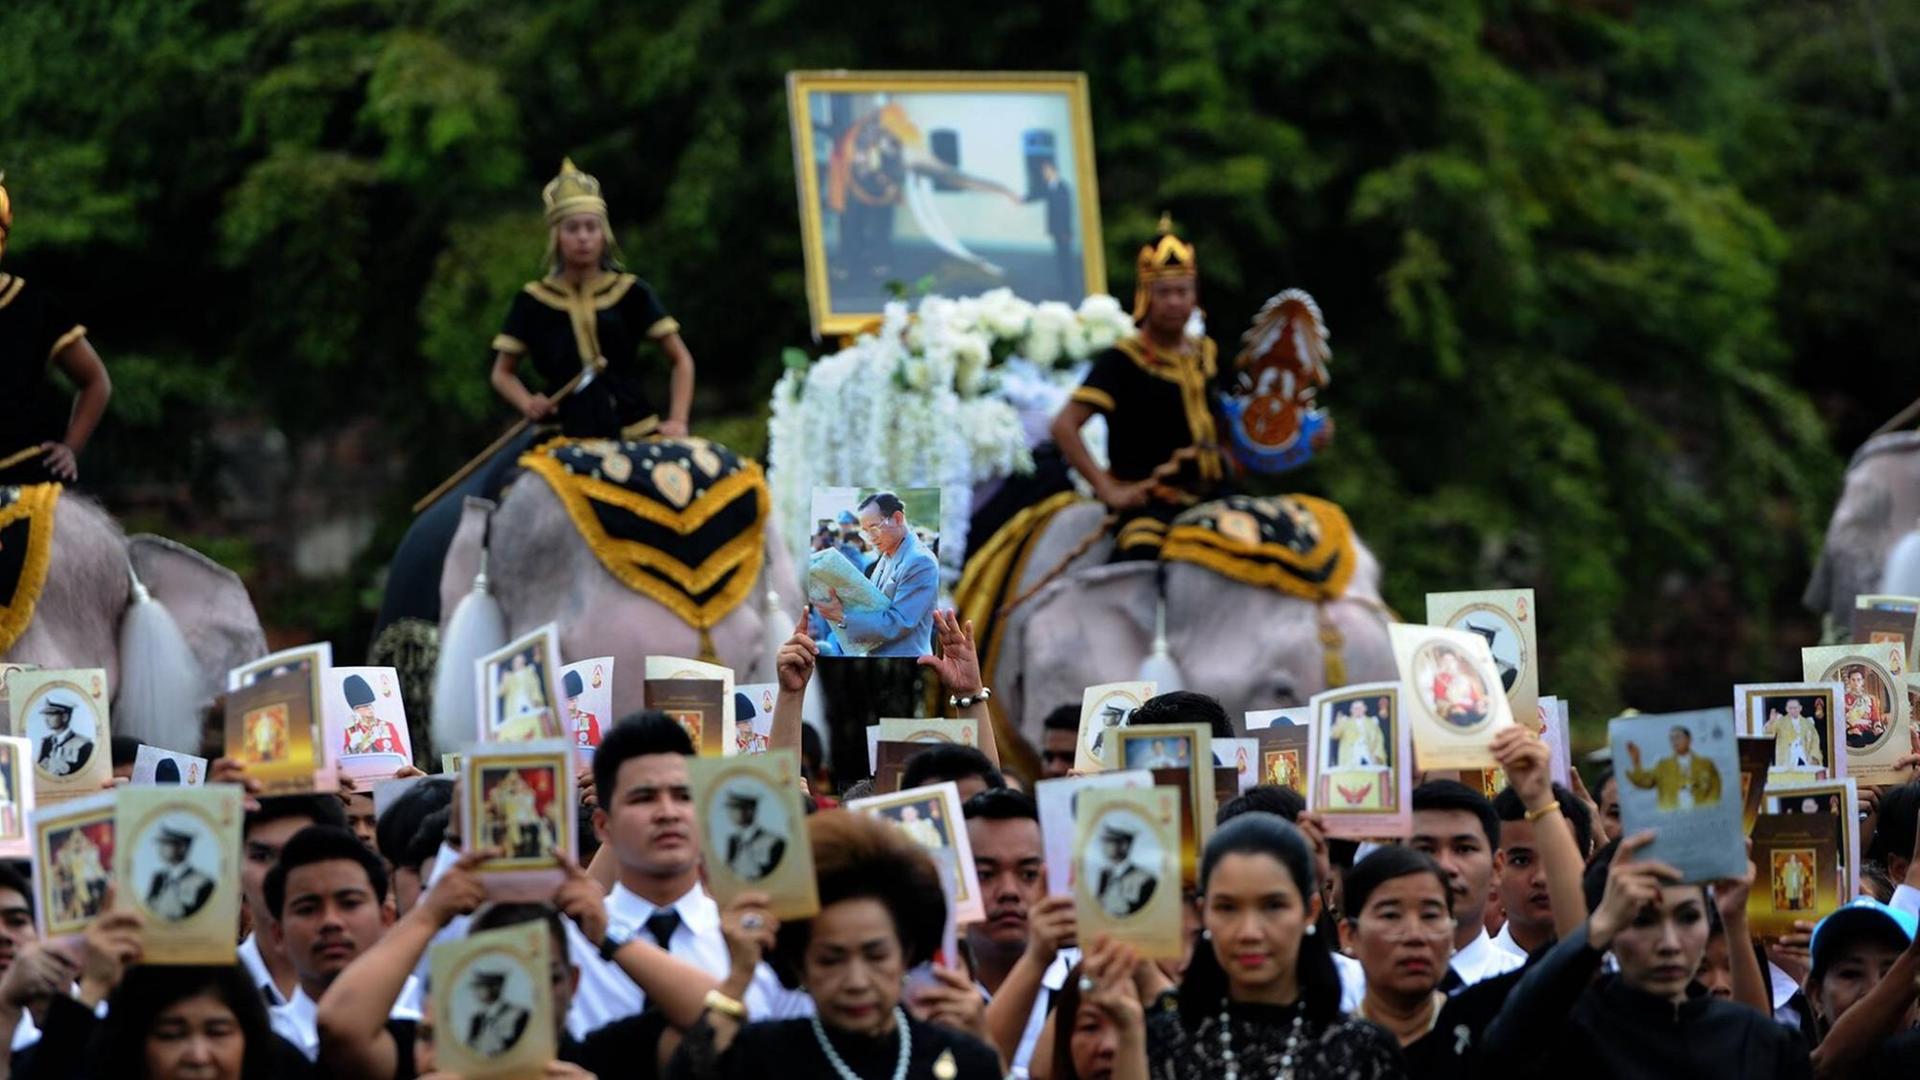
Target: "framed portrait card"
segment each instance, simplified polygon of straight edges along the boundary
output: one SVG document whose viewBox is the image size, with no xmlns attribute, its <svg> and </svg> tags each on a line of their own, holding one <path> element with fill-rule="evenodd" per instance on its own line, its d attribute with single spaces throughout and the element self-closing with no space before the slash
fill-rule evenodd
<svg viewBox="0 0 1920 1080">
<path fill-rule="evenodd" d="M 1742 734 L 1769 739 L 1773 746 L 1768 775 L 1769 784 L 1822 780 L 1846 774 L 1847 749 L 1844 737 L 1837 737 L 1835 718 L 1840 716 L 1844 690 L 1838 682 L 1739 684 L 1734 689 L 1735 718 Z"/>
<path fill-rule="evenodd" d="M 32 880 L 35 891 L 35 911 L 39 934 L 43 940 L 82 932 L 91 921 L 106 908 L 114 864 L 117 791 L 107 791 L 58 803 L 38 805 L 29 821 L 33 838 Z"/>
<path fill-rule="evenodd" d="M 704 757 L 723 757 L 726 744 L 733 741 L 731 726 L 727 721 L 731 696 L 727 684 L 721 680 L 706 678 L 648 678 L 643 685 L 643 699 L 647 708 L 661 711 L 685 730 L 695 749 L 696 755 Z"/>
<path fill-rule="evenodd" d="M 1843 871 L 1837 860 L 1840 823 L 1831 813 L 1766 813 L 1756 819 L 1752 833 L 1752 856 L 1756 877 L 1747 897 L 1750 932 L 1757 937 L 1775 939 L 1793 933 L 1795 921 L 1818 922 L 1847 900 L 1839 885 Z"/>
<path fill-rule="evenodd" d="M 1278 723 L 1254 732 L 1258 749 L 1258 784 L 1289 788 L 1306 798 L 1309 793 L 1309 777 L 1315 727 L 1310 723 L 1299 724 Z"/>
<path fill-rule="evenodd" d="M 1082 794 L 1075 852 L 1076 873 L 1073 888 L 1080 940 L 1091 941 L 1103 935 L 1131 944 L 1144 959 L 1177 958 L 1184 955 L 1179 854 L 1183 796 L 1179 791 L 1165 785 L 1142 789 L 1114 788 L 1088 790 Z"/>
<path fill-rule="evenodd" d="M 702 756 L 732 756 L 739 752 L 735 731 L 736 704 L 734 693 L 736 677 L 733 669 L 716 664 L 670 656 L 648 656 L 645 662 L 645 679 L 650 683 L 656 680 L 701 680 L 721 683 L 719 698 L 719 725 L 711 735 L 706 732 L 706 724 L 703 717 L 702 735 L 695 740 L 696 752 Z"/>
<path fill-rule="evenodd" d="M 1114 766 L 1121 769 L 1149 771 L 1156 785 L 1170 786 L 1181 792 L 1180 841 L 1182 882 L 1195 883 L 1200 853 L 1217 819 L 1214 761 L 1211 745 L 1211 730 L 1205 723 L 1126 726 L 1112 734 Z"/>
<path fill-rule="evenodd" d="M 563 699 L 561 669 L 563 665 L 556 623 L 547 623 L 496 651 L 475 661 L 476 699 L 480 703 L 477 736 L 482 743 L 512 743 L 564 738 L 561 712 Z"/>
<path fill-rule="evenodd" d="M 12 732 L 10 700 L 8 694 L 8 681 L 15 672 L 37 670 L 37 664 L 6 662 L 0 664 L 0 731 Z"/>
<path fill-rule="evenodd" d="M 24 738 L 0 735 L 0 858 L 26 860 L 31 856 L 32 843 L 28 825 L 34 809 L 34 786 L 32 776 L 30 743 Z"/>
<path fill-rule="evenodd" d="M 323 675 L 324 692 L 321 711 L 324 725 L 324 742 L 341 775 L 359 784 L 363 791 L 414 762 L 407 716 L 395 669 L 388 667 L 331 667 Z"/>
<path fill-rule="evenodd" d="M 572 745 L 560 739 L 541 742 L 473 747 L 461 760 L 461 828 L 469 849 L 494 848 L 502 855 L 478 866 L 487 877 L 490 896 L 545 899 L 565 876 L 554 860 L 555 852 L 572 859 L 575 846 L 577 806 L 573 783 Z"/>
<path fill-rule="evenodd" d="M 1146 770 L 1121 770 L 1041 780 L 1035 784 L 1035 798 L 1041 825 L 1045 866 L 1048 879 L 1047 890 L 1048 895 L 1070 895 L 1077 863 L 1074 854 L 1078 828 L 1078 812 L 1084 792 L 1099 789 L 1140 789 L 1154 786 L 1152 774 Z"/>
<path fill-rule="evenodd" d="M 551 933 L 545 921 L 537 920 L 470 934 L 433 945 L 429 958 L 437 1068 L 466 1080 L 537 1080 L 557 1056 L 556 1028 L 549 967 L 553 948 Z"/>
<path fill-rule="evenodd" d="M 795 750 L 787 749 L 726 759 L 695 759 L 689 762 L 690 786 L 700 830 L 699 840 L 706 867 L 708 890 L 723 907 L 744 891 L 757 891 L 769 894 L 771 915 L 784 920 L 810 917 L 819 911 L 814 870 L 799 782 L 799 760 Z"/>
<path fill-rule="evenodd" d="M 1353 685 L 1314 695 L 1311 701 L 1313 731 L 1309 764 L 1308 808 L 1322 815 L 1327 836 L 1351 839 L 1402 837 L 1410 832 L 1412 773 L 1408 727 L 1401 711 L 1401 684 L 1396 681 Z"/>
<path fill-rule="evenodd" d="M 564 665 L 562 669 L 563 721 L 567 738 L 576 746 L 581 763 L 589 763 L 605 732 L 616 721 L 613 712 L 613 680 L 616 657 L 602 656 Z"/>
<path fill-rule="evenodd" d="M 908 789 L 891 794 L 852 800 L 845 804 L 847 809 L 886 821 L 902 830 L 912 840 L 931 851 L 946 850 L 954 854 L 953 888 L 955 921 L 964 924 L 984 920 L 984 908 L 967 830 L 963 818 L 957 787 L 952 781 Z"/>
<path fill-rule="evenodd" d="M 1857 811 L 1857 782 L 1851 777 L 1822 781 L 1780 785 L 1769 789 L 1766 794 L 1764 813 L 1786 815 L 1831 815 L 1838 823 L 1836 854 L 1839 899 L 1844 903 L 1859 894 L 1858 879 L 1863 842 L 1860 817 Z"/>
<path fill-rule="evenodd" d="M 1089 687 L 1084 691 L 1074 765 L 1076 771 L 1089 772 L 1109 768 L 1126 768 L 1123 764 L 1110 760 L 1108 741 L 1111 732 L 1125 726 L 1138 708 L 1157 693 L 1156 685 L 1151 681 L 1106 684 Z"/>
<path fill-rule="evenodd" d="M 1845 742 L 1846 773 L 1867 784 L 1896 784 L 1906 782 L 1909 774 L 1895 767 L 1900 758 L 1915 752 L 1904 677 L 1895 674 L 1895 667 L 1905 668 L 1905 645 L 1890 642 L 1815 647 L 1802 649 L 1803 678 L 1811 681 L 1840 683 L 1841 693 L 1837 722 L 1840 734 L 1836 742 Z"/>
<path fill-rule="evenodd" d="M 102 669 L 39 670 L 14 671 L 8 679 L 13 735 L 26 738 L 33 758 L 32 780 L 36 802 L 43 805 L 98 793 L 111 777 L 109 710 L 105 673 Z"/>
<path fill-rule="evenodd" d="M 226 698 L 225 754 L 245 765 L 247 776 L 260 782 L 262 796 L 337 790 L 337 773 L 322 760 L 320 723 L 312 699 L 313 679 L 304 671 L 289 671 L 282 674 L 260 677 L 240 689 L 230 691 Z"/>
<path fill-rule="evenodd" d="M 236 956 L 235 930 L 241 905 L 240 855 L 244 792 L 238 784 L 213 784 L 194 787 L 127 787 L 118 793 L 113 864 L 119 885 L 117 907 L 139 911 L 148 926 L 142 963 L 174 965 L 233 964 Z"/>
<path fill-rule="evenodd" d="M 1535 716 L 1539 684 L 1538 618 L 1533 588 L 1468 592 L 1431 593 L 1427 595 L 1427 624 L 1470 633 L 1484 637 L 1513 717 L 1523 720 Z"/>
<path fill-rule="evenodd" d="M 1388 628 L 1403 688 L 1401 698 L 1421 771 L 1492 768 L 1496 763 L 1489 748 L 1494 734 L 1516 722 L 1486 637 L 1478 632 L 1395 623 Z M 1525 715 L 1531 720 L 1536 714 L 1532 708 Z"/>
<path fill-rule="evenodd" d="M 1645 851 L 1646 858 L 1666 861 L 1681 872 L 1686 882 L 1707 882 L 1743 876 L 1747 864 L 1738 777 L 1737 735 L 1727 713 L 1719 709 L 1692 713 L 1620 717 L 1609 722 L 1608 731 L 1619 796 L 1624 836 L 1650 829 L 1657 835 Z"/>
</svg>

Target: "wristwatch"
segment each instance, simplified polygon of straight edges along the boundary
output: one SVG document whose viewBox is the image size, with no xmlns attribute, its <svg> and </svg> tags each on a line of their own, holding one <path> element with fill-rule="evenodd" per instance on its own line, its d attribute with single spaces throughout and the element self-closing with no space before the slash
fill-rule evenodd
<svg viewBox="0 0 1920 1080">
<path fill-rule="evenodd" d="M 599 954 L 604 961 L 613 962 L 615 954 L 633 939 L 633 933 L 610 924 L 607 929 L 599 948 Z"/>
</svg>

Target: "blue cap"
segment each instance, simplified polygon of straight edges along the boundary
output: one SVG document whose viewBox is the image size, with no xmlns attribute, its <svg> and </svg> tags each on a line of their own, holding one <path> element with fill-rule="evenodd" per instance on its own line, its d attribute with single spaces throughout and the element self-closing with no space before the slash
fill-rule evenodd
<svg viewBox="0 0 1920 1080">
<path fill-rule="evenodd" d="M 1813 971 L 1822 973 L 1833 961 L 1835 951 L 1849 942 L 1870 934 L 1883 936 L 1903 948 L 1913 941 L 1920 928 L 1920 916 L 1891 907 L 1870 897 L 1860 896 L 1818 922 L 1813 932 L 1810 948 Z"/>
</svg>

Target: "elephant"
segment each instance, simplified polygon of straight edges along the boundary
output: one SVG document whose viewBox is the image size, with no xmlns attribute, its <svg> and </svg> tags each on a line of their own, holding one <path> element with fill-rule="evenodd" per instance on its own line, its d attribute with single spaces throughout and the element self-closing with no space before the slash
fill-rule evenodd
<svg viewBox="0 0 1920 1080">
<path fill-rule="evenodd" d="M 1011 596 L 1039 589 L 1008 612 L 991 681 L 1007 722 L 1035 746 L 1042 741 L 1042 721 L 1055 707 L 1079 703 L 1085 686 L 1136 679 L 1155 648 L 1157 613 L 1163 610 L 1166 646 L 1184 689 L 1201 691 L 1219 699 L 1230 717 L 1247 711 L 1300 705 L 1329 685 L 1323 634 L 1330 626 L 1341 644 L 1334 686 L 1396 678 L 1397 671 L 1386 628 L 1391 616 L 1379 597 L 1380 567 L 1369 549 L 1356 538 L 1357 567 L 1343 598 L 1322 604 L 1235 582 L 1207 569 L 1183 563 L 1126 562 L 1106 565 L 1107 545 L 1099 542 L 1080 550 L 1106 513 L 1097 503 L 1081 502 L 1058 512 L 1039 539 Z M 1051 582 L 1041 580 L 1065 566 Z"/>
<path fill-rule="evenodd" d="M 47 668 L 104 668 L 111 698 L 109 730 L 176 751 L 198 753 L 203 746 L 202 715 L 224 688 L 227 672 L 267 653 L 265 636 L 246 587 L 234 573 L 184 545 L 153 535 L 127 536 L 116 521 L 93 499 L 67 492 L 57 501 L 46 580 L 31 621 L 0 659 Z"/>
<path fill-rule="evenodd" d="M 571 660 L 604 655 L 615 657 L 613 716 L 621 717 L 643 708 L 645 659 L 647 655 L 701 656 L 700 631 L 654 600 L 625 586 L 603 567 L 575 529 L 562 503 L 546 483 L 525 476 L 506 487 L 498 504 L 476 497 L 467 498 L 443 565 L 440 582 L 441 640 L 444 647 L 453 615 L 481 569 L 483 540 L 489 591 L 499 602 L 509 640 L 551 621 L 559 626 L 561 655 Z M 793 628 L 804 602 L 789 549 L 779 536 L 769 515 L 763 527 L 764 561 L 759 582 L 743 601 L 710 629 L 714 661 L 733 669 L 737 684 L 774 681 L 774 653 Z"/>
<path fill-rule="evenodd" d="M 1802 599 L 1808 610 L 1826 615 L 1840 634 L 1845 633 L 1857 595 L 1884 592 L 1902 592 L 1920 585 L 1919 575 L 1900 570 L 1908 560 L 1892 560 L 1898 541 L 1912 533 L 1920 519 L 1920 430 L 1875 434 L 1855 452 L 1846 472 L 1843 490 L 1835 505 L 1817 564 Z"/>
</svg>

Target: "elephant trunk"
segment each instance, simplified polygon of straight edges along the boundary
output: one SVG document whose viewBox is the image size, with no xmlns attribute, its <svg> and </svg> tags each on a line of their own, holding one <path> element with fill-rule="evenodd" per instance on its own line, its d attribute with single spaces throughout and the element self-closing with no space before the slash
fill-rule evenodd
<svg viewBox="0 0 1920 1080">
<path fill-rule="evenodd" d="M 483 543 L 480 556 L 480 568 L 467 595 L 460 600 L 451 617 L 441 641 L 432 700 L 431 729 L 434 753 L 444 753 L 462 748 L 478 739 L 478 720 L 483 703 L 479 698 L 474 665 L 483 657 L 504 647 L 507 642 L 506 618 L 499 602 L 491 593 L 487 575 L 488 553 Z"/>
<path fill-rule="evenodd" d="M 202 693 L 200 665 L 175 619 L 161 601 L 155 599 L 129 563 L 131 601 L 123 616 L 119 636 L 119 684 L 114 706 L 112 733 L 136 737 L 140 742 L 180 753 L 199 754 L 203 738 L 200 710 Z"/>
</svg>

